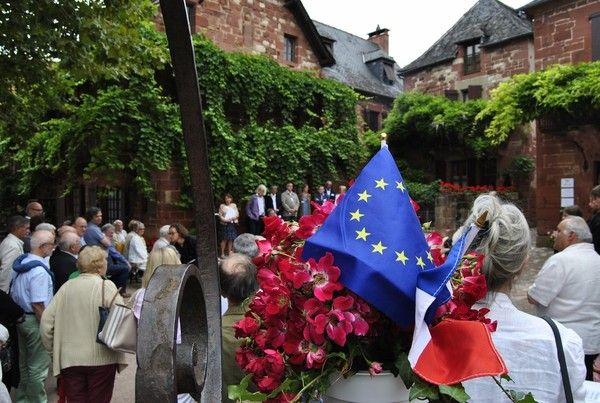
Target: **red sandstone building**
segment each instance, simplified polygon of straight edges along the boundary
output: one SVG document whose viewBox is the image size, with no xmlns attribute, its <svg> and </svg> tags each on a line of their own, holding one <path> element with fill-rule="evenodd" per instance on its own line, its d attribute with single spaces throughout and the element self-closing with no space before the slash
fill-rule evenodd
<svg viewBox="0 0 600 403">
<path fill-rule="evenodd" d="M 391 108 L 394 99 L 402 90 L 402 83 L 398 77 L 399 67 L 388 54 L 388 30 L 378 28 L 365 39 L 311 20 L 300 0 L 187 0 L 188 16 L 192 33 L 202 33 L 225 51 L 262 54 L 272 58 L 283 66 L 293 69 L 317 71 L 321 76 L 347 84 L 366 97 L 357 107 L 357 111 L 363 119 L 365 128 L 379 130 L 387 113 Z M 42 200 L 57 223 L 83 213 L 87 207 L 98 204 L 103 210 L 105 220 L 138 218 L 145 222 L 149 234 L 162 225 L 178 222 L 191 225 L 194 219 L 191 211 L 176 206 L 180 196 L 181 177 L 175 169 L 155 173 L 153 183 L 155 191 L 153 200 L 142 197 L 132 188 L 113 189 L 107 192 L 93 185 L 83 185 L 66 198 Z M 156 19 L 157 29 L 163 30 L 160 13 Z"/>
<path fill-rule="evenodd" d="M 421 56 L 401 70 L 406 91 L 414 90 L 437 95 L 442 95 L 458 101 L 488 97 L 491 89 L 515 74 L 541 70 L 553 64 L 567 64 L 598 60 L 600 56 L 600 0 L 536 0 L 516 11 L 496 0 L 480 0 L 441 38 Z M 499 149 L 495 160 L 478 160 L 459 149 L 452 149 L 444 155 L 436 155 L 436 175 L 442 179 L 467 184 L 505 184 L 504 171 L 515 155 L 531 156 L 536 162 L 536 170 L 530 182 L 519 187 L 524 207 L 531 223 L 541 236 L 554 228 L 558 222 L 561 203 L 561 178 L 563 186 L 574 181 L 573 202 L 583 207 L 587 206 L 589 191 L 593 185 L 599 183 L 600 161 L 600 130 L 591 117 L 590 122 L 571 122 L 547 118 L 538 120 L 524 130 L 528 135 L 514 134 L 507 143 Z M 563 204 L 569 200 L 563 196 Z"/>
<path fill-rule="evenodd" d="M 573 189 L 572 202 L 583 208 L 586 217 L 590 217 L 587 205 L 591 188 L 600 183 L 600 121 L 597 116 L 591 116 L 585 121 L 572 121 L 548 117 L 538 120 L 535 126 L 536 148 L 536 191 L 537 195 L 535 207 L 538 234 L 543 235 L 555 228 L 558 222 L 561 201 L 570 202 L 569 197 L 561 197 L 561 190 L 565 196 L 571 193 L 565 189 Z M 553 64 L 570 64 L 600 60 L 600 0 L 535 0 L 522 8 L 533 21 L 535 70 L 542 70 Z M 569 186 L 572 178 L 573 187 Z"/>
</svg>

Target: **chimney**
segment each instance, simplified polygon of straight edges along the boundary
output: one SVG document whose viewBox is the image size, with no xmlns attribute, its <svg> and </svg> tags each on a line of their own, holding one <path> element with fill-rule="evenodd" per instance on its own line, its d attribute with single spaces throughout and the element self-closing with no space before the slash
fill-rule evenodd
<svg viewBox="0 0 600 403">
<path fill-rule="evenodd" d="M 368 34 L 368 41 L 369 41 L 377 45 L 387 54 L 389 54 L 389 36 L 388 34 L 389 30 L 385 28 L 382 29 L 378 24 L 376 30 Z"/>
</svg>

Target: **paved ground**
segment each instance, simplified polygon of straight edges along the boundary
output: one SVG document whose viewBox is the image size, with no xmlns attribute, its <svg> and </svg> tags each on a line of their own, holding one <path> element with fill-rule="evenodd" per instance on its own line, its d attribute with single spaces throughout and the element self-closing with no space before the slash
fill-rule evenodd
<svg viewBox="0 0 600 403">
<path fill-rule="evenodd" d="M 533 306 L 528 303 L 526 297 L 526 293 L 528 288 L 532 283 L 547 258 L 552 255 L 553 251 L 548 248 L 533 248 L 531 254 L 528 267 L 524 271 L 519 277 L 513 286 L 511 294 L 511 298 L 517 307 L 522 310 L 530 313 L 534 313 Z M 117 375 L 112 402 L 117 403 L 127 403 L 134 402 L 135 398 L 135 379 L 136 363 L 134 355 L 127 355 L 129 364 L 127 368 L 121 373 Z M 47 384 L 47 389 L 49 396 L 49 402 L 53 403 L 57 401 L 55 387 L 56 385 L 54 377 L 49 377 Z"/>
</svg>

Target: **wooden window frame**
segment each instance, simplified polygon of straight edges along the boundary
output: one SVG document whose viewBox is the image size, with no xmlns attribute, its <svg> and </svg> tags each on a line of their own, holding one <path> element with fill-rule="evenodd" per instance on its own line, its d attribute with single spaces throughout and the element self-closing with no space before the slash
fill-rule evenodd
<svg viewBox="0 0 600 403">
<path fill-rule="evenodd" d="M 284 34 L 284 61 L 288 63 L 297 63 L 297 37 L 288 34 Z"/>
<path fill-rule="evenodd" d="M 464 75 L 468 75 L 480 72 L 481 70 L 481 49 L 479 43 L 472 43 L 470 44 L 465 44 L 464 49 Z"/>
</svg>

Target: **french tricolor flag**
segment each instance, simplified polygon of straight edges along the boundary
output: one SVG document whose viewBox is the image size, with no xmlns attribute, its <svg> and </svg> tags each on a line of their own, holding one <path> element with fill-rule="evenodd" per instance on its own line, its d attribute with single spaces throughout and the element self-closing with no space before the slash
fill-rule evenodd
<svg viewBox="0 0 600 403">
<path fill-rule="evenodd" d="M 414 372 L 430 383 L 439 385 L 443 384 L 448 385 L 454 384 L 477 377 L 507 374 L 507 369 L 492 341 L 487 327 L 482 322 L 470 321 L 444 320 L 432 328 L 429 324 L 441 299 L 447 301 L 451 298 L 452 293 L 449 281 L 459 264 L 464 253 L 480 230 L 474 223 L 463 235 L 454 246 L 445 263 L 433 270 L 424 271 L 418 278 L 415 300 L 415 325 L 409 359 Z"/>
</svg>

